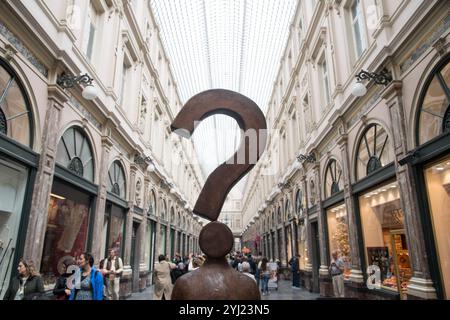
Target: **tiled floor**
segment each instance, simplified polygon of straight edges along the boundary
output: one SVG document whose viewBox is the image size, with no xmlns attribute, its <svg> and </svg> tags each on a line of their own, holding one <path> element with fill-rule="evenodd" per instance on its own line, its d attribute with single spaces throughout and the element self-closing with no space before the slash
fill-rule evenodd
<svg viewBox="0 0 450 320">
<path fill-rule="evenodd" d="M 266 296 L 261 296 L 262 300 L 313 300 L 317 299 L 320 295 L 311 293 L 302 288 L 300 289 L 295 289 L 291 287 L 292 283 L 290 281 L 280 280 L 278 284 L 278 290 L 270 289 L 270 294 Z M 153 292 L 153 285 L 144 291 L 139 293 L 134 293 L 128 300 L 152 300 Z"/>
</svg>

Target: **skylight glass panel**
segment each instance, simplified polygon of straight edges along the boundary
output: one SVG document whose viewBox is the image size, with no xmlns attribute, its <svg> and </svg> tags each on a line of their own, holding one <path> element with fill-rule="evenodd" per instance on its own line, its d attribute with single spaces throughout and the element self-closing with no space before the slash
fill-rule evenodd
<svg viewBox="0 0 450 320">
<path fill-rule="evenodd" d="M 178 86 L 179 94 L 183 104 L 190 98 L 196 94 L 209 89 L 220 88 L 228 89 L 241 93 L 256 102 L 265 114 L 276 76 L 280 66 L 280 60 L 289 35 L 289 27 L 296 9 L 298 0 L 150 0 L 159 28 L 162 41 L 171 63 L 171 68 Z M 205 120 L 195 133 L 193 139 L 203 173 L 206 177 L 230 155 L 236 150 L 239 139 L 238 127 L 234 119 L 224 116 L 214 116 Z M 240 183 L 241 189 L 246 184 Z"/>
</svg>

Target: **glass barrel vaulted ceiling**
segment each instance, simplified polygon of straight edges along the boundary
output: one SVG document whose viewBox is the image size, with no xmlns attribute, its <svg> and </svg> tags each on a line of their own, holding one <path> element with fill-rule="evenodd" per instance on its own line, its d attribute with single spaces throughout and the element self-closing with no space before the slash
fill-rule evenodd
<svg viewBox="0 0 450 320">
<path fill-rule="evenodd" d="M 150 0 L 159 28 L 161 38 L 170 61 L 181 99 L 183 104 L 194 95 L 208 89 L 221 88 L 233 90 L 247 96 L 257 103 L 265 114 L 279 67 L 281 56 L 289 35 L 289 27 L 296 9 L 298 0 Z M 227 160 L 235 151 L 240 138 L 237 123 L 227 116 L 217 115 L 207 119 L 200 124 L 193 136 L 195 146 L 203 173 L 205 178 L 220 164 Z M 241 197 L 246 181 L 245 177 L 232 191 L 237 197 Z"/>
</svg>

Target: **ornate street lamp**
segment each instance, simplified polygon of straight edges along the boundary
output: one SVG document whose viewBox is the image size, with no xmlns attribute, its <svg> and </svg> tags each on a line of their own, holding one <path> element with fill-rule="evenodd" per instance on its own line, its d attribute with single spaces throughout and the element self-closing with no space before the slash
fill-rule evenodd
<svg viewBox="0 0 450 320">
<path fill-rule="evenodd" d="M 312 163 L 316 162 L 316 159 L 315 154 L 303 155 L 305 154 L 299 154 L 301 155 L 297 156 L 297 160 L 301 163 L 301 162 L 306 161 L 310 163 Z"/>
<path fill-rule="evenodd" d="M 74 88 L 73 87 L 78 84 L 84 84 L 87 86 L 83 89 L 82 96 L 87 100 L 93 100 L 97 98 L 98 94 L 96 88 L 92 85 L 93 79 L 87 74 L 82 75 L 78 76 L 71 76 L 63 72 L 58 78 L 56 82 L 60 86 L 64 89 Z"/>
<path fill-rule="evenodd" d="M 134 163 L 139 165 L 143 165 L 148 164 L 148 169 L 150 172 L 154 172 L 155 170 L 155 166 L 150 156 L 148 156 L 136 154 L 134 158 Z"/>
<path fill-rule="evenodd" d="M 352 91 L 352 95 L 357 96 L 355 97 L 360 97 L 364 96 L 367 92 L 367 87 L 361 82 L 367 79 L 372 80 L 379 85 L 383 85 L 387 86 L 393 79 L 391 73 L 387 69 L 383 69 L 379 74 L 375 73 L 367 72 L 369 71 L 361 70 L 356 76 L 357 82 L 353 86 Z"/>
</svg>

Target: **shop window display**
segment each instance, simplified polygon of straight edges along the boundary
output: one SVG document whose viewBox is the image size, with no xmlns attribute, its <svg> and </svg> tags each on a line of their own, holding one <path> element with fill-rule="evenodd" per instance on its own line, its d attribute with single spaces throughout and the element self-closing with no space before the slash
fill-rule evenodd
<svg viewBox="0 0 450 320">
<path fill-rule="evenodd" d="M 149 263 L 149 270 L 153 269 L 154 260 L 155 254 L 154 250 L 155 250 L 154 246 L 155 240 L 155 222 L 148 220 L 147 223 L 147 240 L 145 244 L 145 261 Z"/>
<path fill-rule="evenodd" d="M 125 224 L 125 214 L 124 210 L 112 204 L 111 208 L 111 212 L 109 218 L 109 225 L 108 240 L 107 244 L 109 249 L 115 249 L 119 254 L 123 253 L 123 236 Z"/>
<path fill-rule="evenodd" d="M 167 236 L 166 238 L 167 231 L 167 227 L 163 225 L 161 225 L 160 230 L 160 244 L 158 256 L 160 254 L 167 254 L 166 251 L 166 246 Z"/>
<path fill-rule="evenodd" d="M 308 261 L 307 243 L 306 238 L 306 226 L 304 225 L 304 221 L 301 221 L 298 227 L 298 252 L 300 255 L 300 260 L 299 258 L 300 265 L 300 269 L 305 271 Z"/>
<path fill-rule="evenodd" d="M 450 157 L 447 157 L 430 166 L 425 169 L 426 190 L 427 190 L 429 208 L 433 227 L 435 242 L 438 255 L 438 260 L 441 272 L 442 282 L 444 291 L 444 295 L 448 300 L 450 296 L 450 275 L 448 271 L 450 268 L 450 185 Z"/>
<path fill-rule="evenodd" d="M 344 278 L 348 279 L 350 275 L 351 266 L 350 249 L 348 229 L 347 215 L 346 208 L 344 204 L 335 207 L 327 210 L 327 214 L 328 234 L 329 244 L 330 260 L 332 259 L 331 255 L 334 251 L 338 251 L 338 256 L 343 260 L 344 264 Z"/>
<path fill-rule="evenodd" d="M 401 206 L 399 189 L 397 183 L 395 182 L 382 186 L 359 197 L 360 207 L 361 221 L 363 228 L 366 261 L 368 266 L 375 265 L 380 268 L 381 276 L 381 288 L 392 290 L 397 292 L 403 297 L 405 297 L 410 278 L 412 277 L 412 271 L 410 263 L 409 253 L 406 241 L 404 221 L 404 215 Z"/>
<path fill-rule="evenodd" d="M 60 269 L 62 262 L 69 257 L 76 258 L 87 249 L 88 230 L 90 214 L 90 197 L 83 193 L 57 181 L 53 184 L 52 192 L 49 203 L 48 212 L 47 226 L 44 243 L 44 247 L 41 264 L 41 271 L 45 285 L 49 285 L 54 284 L 61 271 Z"/>
<path fill-rule="evenodd" d="M 8 287 L 11 273 L 15 273 L 16 268 L 13 264 L 14 255 L 16 247 L 23 206 L 26 185 L 28 173 L 25 168 L 15 164 L 9 163 L 0 159 L 0 257 L 1 261 L 0 266 L 0 299 L 2 298 Z"/>
</svg>

